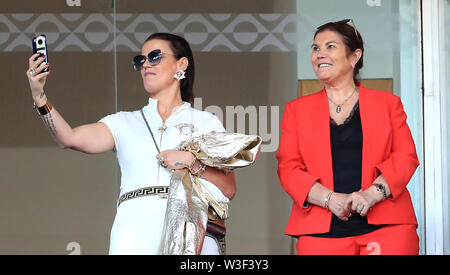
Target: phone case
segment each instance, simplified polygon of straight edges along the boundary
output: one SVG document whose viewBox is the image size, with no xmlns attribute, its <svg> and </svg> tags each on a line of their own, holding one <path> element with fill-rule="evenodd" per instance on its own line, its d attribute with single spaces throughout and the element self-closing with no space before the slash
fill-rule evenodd
<svg viewBox="0 0 450 275">
<path fill-rule="evenodd" d="M 33 38 L 32 41 L 33 53 L 40 53 L 41 55 L 45 55 L 45 60 L 39 65 L 42 66 L 48 63 L 48 54 L 47 47 L 46 36 L 44 33 Z M 47 68 L 43 70 L 44 72 L 48 71 L 48 68 Z"/>
</svg>

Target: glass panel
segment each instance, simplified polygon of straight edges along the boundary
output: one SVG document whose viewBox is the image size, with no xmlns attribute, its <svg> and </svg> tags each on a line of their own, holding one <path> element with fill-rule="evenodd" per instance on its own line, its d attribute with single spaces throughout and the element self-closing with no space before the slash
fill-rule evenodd
<svg viewBox="0 0 450 275">
<path fill-rule="evenodd" d="M 422 97 L 421 89 L 422 85 L 421 55 L 420 34 L 420 6 L 419 1 L 404 0 L 398 2 L 398 23 L 394 24 L 394 29 L 398 28 L 397 40 L 392 40 L 398 42 L 395 48 L 396 60 L 398 66 L 395 70 L 396 77 L 393 79 L 398 79 L 399 84 L 398 88 L 401 99 L 408 117 L 407 121 L 412 133 L 420 163 L 419 167 L 408 185 L 408 189 L 411 195 L 418 222 L 418 232 L 420 240 L 420 253 L 424 255 L 425 249 L 425 239 L 424 180 L 423 135 L 423 120 Z"/>
<path fill-rule="evenodd" d="M 278 148 L 280 115 L 285 103 L 296 97 L 296 63 L 295 30 L 296 24 L 295 1 L 228 1 L 208 0 L 192 1 L 187 5 L 180 5 L 180 1 L 155 1 L 117 0 L 117 28 L 118 110 L 137 110 L 148 103 L 148 94 L 144 89 L 140 74 L 133 71 L 131 60 L 134 55 L 138 54 L 145 39 L 153 32 L 169 32 L 182 36 L 189 42 L 194 54 L 195 63 L 194 108 L 215 113 L 230 132 L 241 132 L 261 135 L 264 139 L 263 148 L 258 160 L 253 166 L 236 171 L 237 193 L 230 206 L 230 218 L 227 222 L 227 254 L 290 254 L 290 238 L 283 235 L 289 214 L 291 203 L 278 182 L 275 154 Z"/>
<path fill-rule="evenodd" d="M 58 1 L 49 0 L 33 1 L 18 0 L 3 2 L 0 17 L 0 57 L 8 67 L 3 66 L 0 73 L 8 79 L 0 88 L 0 93 L 4 96 L 6 116 L 1 117 L 0 126 L 5 134 L 0 137 L 0 163 L 5 171 L 0 178 L 0 183 L 7 195 L 0 202 L 0 218 L 5 226 L 0 227 L 1 254 L 107 254 L 109 247 L 109 236 L 116 209 L 115 205 L 119 190 L 120 173 L 114 153 L 91 156 L 68 150 L 58 149 L 32 107 L 28 84 L 23 76 L 31 50 L 30 41 L 35 34 L 47 33 L 52 75 L 47 79 L 46 92 L 53 105 L 73 127 L 92 122 L 120 110 L 136 110 L 147 104 L 148 96 L 143 88 L 140 75 L 132 70 L 130 59 L 140 51 L 143 41 L 151 32 L 171 32 L 185 37 L 193 48 L 197 71 L 196 75 L 194 108 L 215 113 L 223 122 L 227 130 L 260 135 L 264 138 L 263 150 L 254 166 L 236 171 L 238 191 L 230 206 L 231 217 L 227 223 L 227 253 L 232 254 L 291 254 L 290 239 L 283 235 L 292 202 L 278 183 L 275 155 L 279 140 L 279 124 L 285 103 L 297 97 L 297 80 L 314 79 L 309 63 L 311 37 L 315 27 L 327 21 L 352 17 L 366 41 L 366 57 L 362 78 L 392 79 L 395 94 L 401 95 L 422 165 L 420 74 L 420 54 L 418 40 L 418 0 L 363 1 L 357 4 L 351 0 L 333 1 L 320 0 L 286 1 L 264 1 L 254 0 L 230 2 L 205 0 L 192 2 L 187 7 L 174 0 L 163 1 L 149 0 L 144 3 L 138 0 Z M 419 223 L 419 234 L 423 243 L 423 164 L 409 185 Z M 300 23 L 300 38 L 297 52 L 295 37 L 297 18 Z"/>
<path fill-rule="evenodd" d="M 73 151 L 59 149 L 33 108 L 29 85 L 25 76 L 31 51 L 31 40 L 34 35 L 45 33 L 48 40 L 48 55 L 51 66 L 51 74 L 46 81 L 45 92 L 54 106 L 73 127 L 95 122 L 105 115 L 114 111 L 114 58 L 111 48 L 113 42 L 111 0 L 87 1 L 54 1 L 50 0 L 34 1 L 17 0 L 13 1 L 3 1 L 0 16 L 0 57 L 5 65 L 0 70 L 3 80 L 0 88 L 4 104 L 0 124 L 3 133 L 0 138 L 0 160 L 1 168 L 0 184 L 4 190 L 0 203 L 0 241 L 2 254 L 67 254 L 71 253 L 94 254 L 107 254 L 110 229 L 114 215 L 117 186 L 117 173 L 115 157 L 112 153 L 92 156 Z"/>
<path fill-rule="evenodd" d="M 299 16 L 298 73 L 298 80 L 306 80 L 317 79 L 310 64 L 311 46 L 315 29 L 322 24 L 332 21 L 337 21 L 348 18 L 353 19 L 365 42 L 364 65 L 360 75 L 363 84 L 367 83 L 367 87 L 377 89 L 376 83 L 393 83 L 390 89 L 384 88 L 400 96 L 408 117 L 407 121 L 412 133 L 421 165 L 420 165 L 408 186 L 413 201 L 414 207 L 419 224 L 418 233 L 421 240 L 421 254 L 424 250 L 424 229 L 423 168 L 424 170 L 422 143 L 422 124 L 421 68 L 420 23 L 420 1 L 412 0 L 370 0 L 364 1 L 344 0 L 340 1 L 320 0 L 298 0 L 297 7 Z M 372 81 L 376 79 L 381 82 Z"/>
</svg>

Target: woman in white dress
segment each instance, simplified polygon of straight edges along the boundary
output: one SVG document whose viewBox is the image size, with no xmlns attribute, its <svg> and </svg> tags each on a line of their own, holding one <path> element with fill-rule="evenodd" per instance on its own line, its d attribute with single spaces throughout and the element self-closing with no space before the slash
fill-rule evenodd
<svg viewBox="0 0 450 275">
<path fill-rule="evenodd" d="M 50 71 L 44 71 L 49 65 L 40 66 L 44 59 L 37 54 L 30 57 L 27 75 L 36 109 L 59 146 L 91 154 L 101 153 L 113 150 L 116 154 L 120 165 L 122 177 L 117 212 L 111 232 L 110 247 L 109 254 L 157 254 L 161 240 L 167 203 L 167 196 L 170 179 L 170 173 L 178 169 L 187 169 L 199 176 L 203 184 L 217 201 L 227 203 L 235 196 L 236 188 L 234 175 L 215 168 L 205 166 L 190 152 L 176 150 L 177 146 L 184 140 L 213 131 L 226 131 L 219 119 L 213 114 L 193 109 L 190 104 L 193 100 L 193 85 L 195 73 L 194 61 L 190 47 L 184 39 L 176 35 L 164 33 L 157 33 L 150 36 L 142 46 L 142 54 L 133 59 L 134 69 L 141 73 L 145 91 L 149 94 L 149 103 L 140 110 L 132 112 L 119 112 L 105 117 L 98 122 L 73 128 L 66 122 L 58 111 L 50 104 L 44 91 L 44 86 Z M 220 247 L 214 238 L 207 235 L 204 241 L 201 254 L 220 254 Z"/>
</svg>

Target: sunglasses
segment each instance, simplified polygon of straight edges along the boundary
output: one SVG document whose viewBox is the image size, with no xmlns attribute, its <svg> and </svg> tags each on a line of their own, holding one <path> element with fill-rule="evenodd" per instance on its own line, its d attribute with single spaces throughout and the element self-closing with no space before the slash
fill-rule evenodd
<svg viewBox="0 0 450 275">
<path fill-rule="evenodd" d="M 358 32 L 355 25 L 353 20 L 351 19 L 345 19 L 343 20 L 334 22 L 330 22 L 325 24 L 318 27 L 317 30 L 321 30 L 329 26 L 339 25 L 346 24 L 350 21 L 355 32 L 356 37 L 360 40 L 360 38 L 358 34 Z"/>
<path fill-rule="evenodd" d="M 138 55 L 134 57 L 132 63 L 134 67 L 134 70 L 139 71 L 141 70 L 146 60 L 148 60 L 150 65 L 153 66 L 160 64 L 163 54 L 168 55 L 173 55 L 164 53 L 159 49 L 156 49 L 152 51 L 146 56 L 142 55 Z"/>
</svg>

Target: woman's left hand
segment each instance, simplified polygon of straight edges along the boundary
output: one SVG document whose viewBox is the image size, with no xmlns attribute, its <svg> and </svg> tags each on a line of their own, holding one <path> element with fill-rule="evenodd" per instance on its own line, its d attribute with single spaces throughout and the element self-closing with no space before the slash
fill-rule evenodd
<svg viewBox="0 0 450 275">
<path fill-rule="evenodd" d="M 353 192 L 347 200 L 351 200 L 351 206 L 350 211 L 353 212 L 359 213 L 362 217 L 366 216 L 369 210 L 377 203 L 383 199 L 383 196 L 380 197 L 380 193 L 375 189 L 375 186 L 372 186 L 366 190 L 363 191 Z"/>
<path fill-rule="evenodd" d="M 187 168 L 191 166 L 195 159 L 194 155 L 192 153 L 184 151 L 172 150 L 161 151 L 156 157 L 161 164 L 163 166 L 169 170 L 175 170 Z"/>
</svg>

